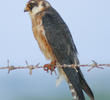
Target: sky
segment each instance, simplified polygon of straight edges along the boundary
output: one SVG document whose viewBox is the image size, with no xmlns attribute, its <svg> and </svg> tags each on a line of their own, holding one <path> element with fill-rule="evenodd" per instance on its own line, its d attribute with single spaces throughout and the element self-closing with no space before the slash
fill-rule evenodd
<svg viewBox="0 0 110 100">
<path fill-rule="evenodd" d="M 48 0 L 51 4 L 60 14 L 68 26 L 70 30 L 79 53 L 78 56 L 81 64 L 92 64 L 91 60 L 95 60 L 99 63 L 110 63 L 110 45 L 109 47 L 110 39 L 110 0 Z M 32 27 L 30 18 L 28 13 L 24 13 L 24 9 L 26 4 L 29 0 L 6 0 L 8 1 L 3 0 L 1 1 L 0 10 L 0 45 L 0 67 L 7 66 L 7 59 L 9 59 L 11 65 L 15 65 L 16 66 L 21 65 L 25 65 L 25 60 L 27 60 L 29 64 L 35 64 L 39 63 L 43 65 L 50 62 L 51 61 L 47 61 L 41 52 L 35 39 L 34 38 L 32 31 Z M 34 95 L 43 93 L 46 98 L 45 93 L 47 93 L 47 95 L 51 94 L 51 96 L 56 96 L 58 100 L 63 97 L 59 94 L 63 92 L 65 98 L 66 96 L 70 98 L 71 98 L 71 95 L 68 88 L 67 84 L 64 82 L 57 88 L 55 87 L 55 83 L 57 76 L 48 74 L 42 70 L 38 69 L 32 72 L 34 73 L 30 76 L 29 77 L 28 70 L 22 70 L 24 71 L 19 70 L 15 71 L 12 72 L 8 75 L 6 70 L 0 70 L 0 84 L 1 82 L 0 89 L 0 98 L 2 98 L 2 100 L 7 100 L 6 95 L 5 97 L 6 93 L 10 97 L 12 98 L 14 93 L 14 97 L 19 97 L 19 94 L 21 97 L 21 94 L 25 95 L 32 94 Z M 82 70 L 86 79 L 97 97 L 97 95 L 101 95 L 98 91 L 105 91 L 107 96 L 110 92 L 110 86 L 109 88 L 110 80 L 110 68 L 103 67 L 105 68 L 104 70 L 98 69 L 94 69 L 90 72 L 87 72 L 88 68 L 82 68 Z M 42 88 L 40 90 L 40 88 L 42 84 Z M 109 100 L 110 97 L 107 99 L 105 100 Z M 49 92 L 45 91 L 47 90 L 51 92 Z M 99 99 L 102 100 L 104 99 Z"/>
</svg>

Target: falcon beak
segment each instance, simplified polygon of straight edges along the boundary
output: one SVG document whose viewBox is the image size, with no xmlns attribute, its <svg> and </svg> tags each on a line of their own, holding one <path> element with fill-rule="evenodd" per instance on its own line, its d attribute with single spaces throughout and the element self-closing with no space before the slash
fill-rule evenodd
<svg viewBox="0 0 110 100">
<path fill-rule="evenodd" d="M 24 12 L 28 12 L 30 10 L 28 6 L 24 9 Z"/>
</svg>

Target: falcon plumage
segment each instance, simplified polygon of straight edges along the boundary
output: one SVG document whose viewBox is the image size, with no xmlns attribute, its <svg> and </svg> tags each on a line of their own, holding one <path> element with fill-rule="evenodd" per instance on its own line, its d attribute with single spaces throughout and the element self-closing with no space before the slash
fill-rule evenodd
<svg viewBox="0 0 110 100">
<path fill-rule="evenodd" d="M 45 57 L 53 62 L 56 61 L 57 64 L 69 64 L 67 65 L 74 64 L 79 64 L 79 61 L 77 57 L 77 50 L 76 48 L 70 32 L 69 29 L 63 20 L 58 13 L 50 4 L 50 3 L 44 0 L 30 0 L 27 4 L 25 10 L 29 12 L 32 22 L 32 28 L 34 35 L 34 36 L 38 43 L 40 48 L 43 53 Z M 74 100 L 85 100 L 84 94 L 83 93 L 83 89 L 91 99 L 92 100 L 94 100 L 94 96 L 86 81 L 85 80 L 81 71 L 80 68 L 77 68 L 78 72 L 74 69 L 72 68 L 58 68 L 59 72 L 60 75 L 58 81 L 57 79 L 57 84 L 59 84 L 62 79 L 62 77 L 64 77 L 68 84 L 72 94 Z"/>
</svg>

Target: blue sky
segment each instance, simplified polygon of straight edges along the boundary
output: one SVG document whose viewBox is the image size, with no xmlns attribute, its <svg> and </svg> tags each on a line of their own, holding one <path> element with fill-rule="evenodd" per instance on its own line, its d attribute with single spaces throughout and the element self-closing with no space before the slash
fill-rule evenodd
<svg viewBox="0 0 110 100">
<path fill-rule="evenodd" d="M 109 0 L 48 0 L 52 5 L 60 14 L 69 27 L 70 30 L 79 53 L 79 57 L 81 64 L 87 64 L 91 63 L 91 60 L 95 60 L 99 63 L 110 63 L 110 45 L 109 47 L 110 39 L 110 4 L 109 6 L 110 2 Z M 0 66 L 6 66 L 6 62 L 8 58 L 9 59 L 11 64 L 16 65 L 25 65 L 25 59 L 26 61 L 27 59 L 30 64 L 36 64 L 40 62 L 41 65 L 48 63 L 50 61 L 47 61 L 40 51 L 38 46 L 33 36 L 31 25 L 31 21 L 29 16 L 28 13 L 24 13 L 24 8 L 27 1 L 28 0 L 14 0 L 8 1 L 3 0 L 1 1 L 0 10 L 0 27 L 1 25 L 0 32 Z M 18 93 L 15 92 L 17 86 L 18 88 L 21 81 L 24 87 L 26 82 L 27 84 L 28 82 L 27 86 L 33 85 L 37 86 L 44 85 L 45 93 L 46 91 L 46 87 L 43 83 L 49 84 L 50 88 L 54 91 L 55 91 L 59 92 L 62 88 L 65 93 L 65 94 L 69 91 L 67 86 L 65 82 L 63 82 L 61 86 L 57 88 L 55 86 L 55 80 L 57 76 L 51 76 L 43 71 L 42 70 L 38 70 L 34 71 L 33 75 L 31 76 L 28 75 L 28 70 L 24 71 L 15 71 L 10 74 L 12 75 L 8 75 L 6 71 L 0 71 L 0 78 L 1 84 L 0 89 L 1 87 L 0 93 L 2 93 L 2 97 L 5 93 L 9 94 L 14 92 L 17 96 Z M 103 69 L 105 70 L 95 69 L 88 73 L 86 68 L 82 68 L 83 71 L 86 79 L 93 89 L 93 91 L 106 91 L 106 90 L 110 92 L 110 88 L 108 86 L 110 83 L 110 69 L 108 68 Z M 23 90 L 17 88 L 20 92 Z M 43 90 L 39 91 L 35 91 L 41 93 L 42 91 Z M 12 84 L 15 84 L 16 84 L 14 88 Z M 35 93 L 33 89 L 35 88 L 32 88 L 33 93 Z M 28 91 L 27 87 L 24 88 Z M 19 87 L 22 87 L 21 83 Z M 70 97 L 72 96 L 68 93 Z M 11 82 L 12 79 L 12 83 Z"/>
</svg>

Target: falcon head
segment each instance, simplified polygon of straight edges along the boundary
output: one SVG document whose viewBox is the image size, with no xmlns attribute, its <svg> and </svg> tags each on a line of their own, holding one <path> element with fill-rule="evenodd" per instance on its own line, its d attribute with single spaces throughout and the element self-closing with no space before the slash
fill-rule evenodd
<svg viewBox="0 0 110 100">
<path fill-rule="evenodd" d="M 30 0 L 27 4 L 25 9 L 24 12 L 29 12 L 31 14 L 36 14 L 45 10 L 50 7 L 50 6 L 49 2 L 48 2 L 44 0 Z"/>
</svg>

